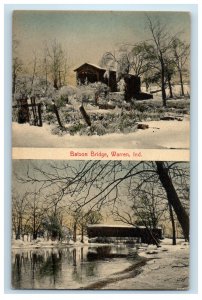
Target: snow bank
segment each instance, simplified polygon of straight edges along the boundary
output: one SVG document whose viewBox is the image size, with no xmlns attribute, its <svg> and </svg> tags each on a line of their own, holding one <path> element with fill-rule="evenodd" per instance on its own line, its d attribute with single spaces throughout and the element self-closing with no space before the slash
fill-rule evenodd
<svg viewBox="0 0 202 300">
<path fill-rule="evenodd" d="M 124 280 L 118 281 L 118 277 L 116 283 L 107 284 L 103 289 L 117 289 L 140 290 L 187 290 L 189 287 L 189 244 L 185 243 L 181 240 L 178 240 L 176 246 L 172 246 L 172 241 L 168 239 L 164 239 L 162 243 L 160 248 L 156 248 L 151 246 L 147 247 L 143 247 L 139 248 L 139 255 L 145 257 L 149 259 L 145 266 L 142 267 L 140 274 L 134 277 L 128 278 Z M 148 252 L 154 252 L 156 253 L 147 253 Z"/>
<path fill-rule="evenodd" d="M 29 124 L 21 124 L 13 123 L 12 128 L 12 139 L 13 147 L 53 147 L 63 148 L 71 146 L 73 148 L 112 148 L 114 147 L 124 149 L 122 148 L 131 149 L 159 149 L 163 148 L 170 149 L 170 148 L 177 149 L 189 149 L 189 133 L 190 127 L 189 116 L 182 121 L 148 121 L 142 122 L 150 127 L 146 130 L 139 130 L 135 132 L 126 134 L 117 133 L 102 135 L 104 136 L 91 136 L 89 137 L 77 135 L 73 136 L 66 134 L 62 136 L 52 135 L 51 132 L 51 126 L 44 124 L 43 127 L 30 126 Z M 26 140 L 21 138 L 26 135 Z"/>
</svg>

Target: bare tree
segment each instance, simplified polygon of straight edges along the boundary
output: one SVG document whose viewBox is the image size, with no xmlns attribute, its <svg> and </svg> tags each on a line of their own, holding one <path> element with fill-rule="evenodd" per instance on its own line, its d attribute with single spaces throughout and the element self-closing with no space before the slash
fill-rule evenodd
<svg viewBox="0 0 202 300">
<path fill-rule="evenodd" d="M 158 226 L 162 227 L 162 224 L 168 224 L 169 220 L 171 220 L 173 241 L 173 245 L 176 245 L 176 233 L 175 218 L 172 207 L 168 201 L 164 191 L 158 180 L 154 182 L 146 182 L 143 185 L 139 185 L 139 182 L 132 181 L 128 187 L 129 193 L 127 197 L 131 202 L 125 201 L 123 204 L 123 200 L 118 202 L 112 212 L 115 221 L 118 221 L 129 225 L 136 226 L 145 226 L 152 234 L 152 228 L 157 228 Z M 181 180 L 179 184 L 183 184 Z"/>
<path fill-rule="evenodd" d="M 171 172 L 171 166 L 166 165 L 164 162 L 156 162 L 157 170 L 158 175 L 161 183 L 165 190 L 167 195 L 168 201 L 173 208 L 175 212 L 179 222 L 182 228 L 185 239 L 189 240 L 189 218 L 188 214 L 181 201 L 177 192 L 177 190 L 174 186 L 172 181 Z M 177 173 L 177 177 L 178 179 L 182 179 L 182 173 L 179 173 L 179 170 L 175 170 Z"/>
<path fill-rule="evenodd" d="M 140 225 L 143 225 L 149 227 L 150 229 L 158 227 L 160 222 L 164 216 L 166 208 L 165 201 L 165 197 L 161 196 L 160 195 L 158 189 L 157 190 L 156 185 L 155 183 L 155 187 L 153 183 L 150 186 L 150 190 L 146 190 L 142 189 L 138 190 L 134 190 L 134 188 L 131 192 L 130 191 L 133 202 L 132 208 L 136 214 L 137 215 L 137 219 L 136 223 Z"/>
<path fill-rule="evenodd" d="M 30 193 L 28 197 L 27 218 L 28 217 L 29 219 L 29 224 L 33 239 L 34 240 L 36 240 L 39 232 L 40 228 L 42 228 L 42 224 L 44 216 L 44 214 L 47 209 L 46 203 L 44 203 L 43 199 L 41 199 L 40 195 L 35 191 L 31 193 Z"/>
<path fill-rule="evenodd" d="M 80 210 L 75 209 L 71 212 L 70 210 L 70 215 L 72 220 L 73 236 L 73 241 L 76 242 L 77 240 L 77 232 L 80 228 L 81 236 L 81 241 L 83 244 L 84 240 L 84 234 L 86 231 L 87 225 L 90 224 L 97 224 L 102 220 L 102 216 L 100 212 L 95 210 L 87 209 L 87 207 L 84 211 L 84 209 L 80 209 Z"/>
<path fill-rule="evenodd" d="M 13 191 L 12 200 L 12 224 L 15 235 L 16 240 L 21 238 L 24 234 L 25 232 L 24 228 L 28 221 L 27 215 L 28 201 L 28 192 L 26 192 L 22 195 L 17 194 L 16 191 Z"/>
<path fill-rule="evenodd" d="M 50 45 L 46 44 L 45 46 L 44 55 L 44 63 L 46 68 L 45 71 L 46 77 L 47 75 L 47 64 L 48 66 L 48 72 L 53 82 L 53 85 L 55 89 L 59 89 L 66 81 L 66 79 L 68 68 L 67 58 L 65 54 L 65 52 L 62 48 L 62 46 L 58 41 L 57 43 L 56 39 L 52 41 Z"/>
<path fill-rule="evenodd" d="M 19 75 L 22 71 L 23 67 L 23 63 L 21 59 L 20 60 L 18 51 L 19 41 L 15 39 L 13 39 L 12 44 L 12 52 L 13 56 L 12 61 L 12 95 L 14 95 L 16 90 L 16 82 Z"/>
<path fill-rule="evenodd" d="M 166 62 L 165 73 L 166 79 L 168 83 L 169 92 L 170 94 L 170 98 L 173 98 L 172 83 L 172 79 L 175 74 L 176 70 L 175 69 L 175 63 L 172 59 L 168 59 Z"/>
<path fill-rule="evenodd" d="M 61 240 L 63 237 L 63 230 L 62 230 L 64 218 L 65 214 L 69 215 L 70 213 L 68 207 L 68 201 L 63 200 L 63 192 L 57 190 L 57 191 L 53 189 L 50 189 L 47 195 L 42 196 L 44 197 L 43 201 L 45 204 L 43 212 L 43 216 L 42 221 L 44 229 L 48 231 L 48 238 L 50 235 L 52 240 L 57 240 L 55 239 Z"/>
<path fill-rule="evenodd" d="M 120 222 L 128 225 L 135 226 L 136 226 L 137 217 L 131 207 L 128 208 L 126 204 L 124 207 L 118 205 L 118 204 L 113 208 L 112 213 L 112 214 L 114 221 Z"/>
<path fill-rule="evenodd" d="M 48 87 L 48 71 L 49 71 L 47 52 L 47 45 L 46 45 L 43 50 L 43 52 L 41 60 L 40 59 L 41 65 L 40 72 L 42 76 L 43 80 L 44 78 L 45 85 L 44 94 L 46 94 Z"/>
<path fill-rule="evenodd" d="M 104 67 L 108 68 L 112 68 L 116 69 L 118 77 L 118 79 L 122 78 L 123 76 L 128 74 L 132 72 L 136 75 L 139 76 L 143 75 L 148 69 L 150 65 L 148 58 L 147 48 L 148 46 L 146 42 L 141 42 L 143 43 L 138 43 L 134 45 L 125 44 L 120 47 L 117 51 L 111 52 L 107 52 L 102 56 L 100 64 Z"/>
<path fill-rule="evenodd" d="M 185 73 L 186 69 L 186 65 L 188 61 L 190 53 L 190 45 L 187 43 L 182 41 L 178 38 L 176 37 L 172 42 L 172 47 L 171 47 L 173 58 L 174 56 L 174 62 L 175 64 L 179 75 L 181 88 L 181 95 L 184 96 L 184 89 L 183 74 Z"/>
<path fill-rule="evenodd" d="M 101 222 L 102 220 L 102 216 L 100 212 L 98 211 L 90 210 L 86 212 L 81 211 L 80 213 L 79 224 L 81 231 L 81 241 L 83 244 L 84 240 L 84 234 L 86 231 L 87 225 L 92 224 L 97 224 Z"/>
<path fill-rule="evenodd" d="M 62 230 L 63 223 L 63 214 L 61 211 L 57 211 L 57 213 L 49 209 L 48 214 L 44 215 L 43 220 L 43 227 L 48 233 L 48 240 L 50 236 L 52 241 L 57 239 L 60 240 L 63 238 L 63 228 Z"/>
<path fill-rule="evenodd" d="M 157 227 L 164 222 L 167 209 L 167 200 L 165 196 L 161 186 L 158 184 L 158 180 L 150 182 L 150 181 L 146 182 L 142 184 L 134 179 L 135 180 L 131 180 L 128 186 L 128 192 L 127 201 L 123 202 L 124 201 L 119 201 L 116 206 L 112 213 L 114 220 L 134 226 L 144 226 L 149 234 L 151 240 L 158 246 L 159 244 L 158 239 L 156 239 L 151 230 L 158 228 Z"/>
<path fill-rule="evenodd" d="M 131 66 L 131 72 L 133 69 L 134 74 L 138 76 L 140 76 L 144 75 L 144 73 L 150 69 L 151 63 L 148 56 L 147 48 L 151 46 L 146 42 L 140 42 L 142 43 L 138 43 L 132 46 L 130 51 L 129 54 L 129 58 Z"/>
<path fill-rule="evenodd" d="M 173 245 L 176 245 L 176 231 L 175 220 L 173 212 L 173 209 L 170 203 L 168 203 L 169 210 L 171 223 L 172 225 L 172 233 Z"/>
<path fill-rule="evenodd" d="M 80 211 L 75 210 L 75 212 L 74 210 L 71 214 L 72 222 L 71 228 L 72 226 L 73 232 L 73 241 L 76 242 L 77 240 L 77 230 L 79 226 L 80 220 Z M 81 216 L 82 218 L 82 215 Z"/>
<path fill-rule="evenodd" d="M 139 181 L 139 187 L 148 182 L 157 182 L 163 189 L 168 201 L 171 205 L 183 230 L 184 235 L 186 239 L 189 239 L 189 217 L 187 212 L 182 203 L 182 194 L 180 189 L 178 183 L 188 176 L 186 168 L 178 163 L 156 162 L 143 162 L 105 161 L 80 161 L 82 162 L 71 163 L 67 163 L 62 166 L 55 164 L 49 167 L 51 171 L 46 171 L 41 168 L 35 168 L 35 176 L 28 173 L 27 176 L 19 179 L 22 183 L 38 182 L 39 188 L 44 190 L 54 186 L 61 193 L 63 197 L 68 197 L 69 201 L 68 206 L 74 208 L 77 213 L 82 209 L 90 206 L 90 210 L 98 210 L 105 204 L 110 205 L 111 202 L 112 206 L 116 201 L 124 182 L 129 181 L 135 178 Z M 38 173 L 39 178 L 36 177 Z"/>
<path fill-rule="evenodd" d="M 175 37 L 175 36 L 170 34 L 167 30 L 165 25 L 161 23 L 159 19 L 153 19 L 147 15 L 147 26 L 149 31 L 151 35 L 151 46 L 146 48 L 149 56 L 150 56 L 150 61 L 153 61 L 153 69 L 158 68 L 160 72 L 161 76 L 161 90 L 162 94 L 163 106 L 166 106 L 166 91 L 165 87 L 166 77 L 166 58 L 170 56 L 170 52 L 173 41 Z"/>
<path fill-rule="evenodd" d="M 36 51 L 34 51 L 33 54 L 33 58 L 32 65 L 33 63 L 32 67 L 31 82 L 31 94 L 32 92 L 33 86 L 35 78 L 35 77 L 37 74 L 37 64 L 38 64 Z"/>
</svg>

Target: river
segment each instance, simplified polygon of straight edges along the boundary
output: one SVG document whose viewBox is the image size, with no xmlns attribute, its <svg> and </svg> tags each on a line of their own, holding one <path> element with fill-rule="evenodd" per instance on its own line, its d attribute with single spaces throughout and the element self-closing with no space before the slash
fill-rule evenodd
<svg viewBox="0 0 202 300">
<path fill-rule="evenodd" d="M 82 289 L 89 285 L 104 279 L 129 267 L 136 261 L 138 257 L 137 252 L 133 245 L 107 245 L 103 246 L 88 246 L 78 247 L 54 248 L 46 248 L 27 250 L 12 249 L 12 287 L 15 289 Z"/>
</svg>

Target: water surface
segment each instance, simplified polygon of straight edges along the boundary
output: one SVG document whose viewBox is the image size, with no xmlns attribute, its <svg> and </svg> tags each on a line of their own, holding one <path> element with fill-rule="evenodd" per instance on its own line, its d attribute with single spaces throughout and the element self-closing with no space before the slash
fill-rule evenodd
<svg viewBox="0 0 202 300">
<path fill-rule="evenodd" d="M 96 247 L 92 246 L 76 247 L 70 247 L 59 249 L 58 248 L 48 249 L 16 250 L 12 250 L 12 287 L 16 289 L 78 289 L 86 286 L 90 284 L 106 278 L 106 277 L 125 269 L 135 262 L 137 255 L 137 253 L 134 247 L 135 246 L 123 245 L 110 246 L 109 245 Z"/>
</svg>

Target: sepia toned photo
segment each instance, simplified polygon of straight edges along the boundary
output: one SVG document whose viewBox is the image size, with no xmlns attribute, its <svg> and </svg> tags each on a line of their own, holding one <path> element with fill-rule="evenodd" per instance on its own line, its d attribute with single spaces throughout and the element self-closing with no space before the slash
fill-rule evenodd
<svg viewBox="0 0 202 300">
<path fill-rule="evenodd" d="M 23 11 L 17 10 L 13 12 L 12 59 L 12 141 L 13 147 L 59 148 L 93 148 L 152 149 L 189 149 L 190 101 L 190 14 L 186 12 L 91 11 Z"/>
<path fill-rule="evenodd" d="M 118 290 L 188 290 L 189 284 L 189 193 L 190 188 L 189 177 L 189 162 L 143 161 L 93 161 L 89 160 L 73 161 L 27 160 L 13 160 L 12 203 L 12 289 L 29 289 Z"/>
<path fill-rule="evenodd" d="M 13 10 L 12 15 L 12 177 L 11 222 L 11 285 L 13 290 L 129 290 L 133 291 L 150 290 L 188 291 L 190 287 L 190 152 L 190 112 L 191 96 L 190 55 L 191 43 L 190 34 L 191 16 L 188 11 L 127 11 Z"/>
</svg>

